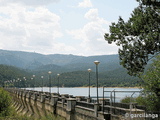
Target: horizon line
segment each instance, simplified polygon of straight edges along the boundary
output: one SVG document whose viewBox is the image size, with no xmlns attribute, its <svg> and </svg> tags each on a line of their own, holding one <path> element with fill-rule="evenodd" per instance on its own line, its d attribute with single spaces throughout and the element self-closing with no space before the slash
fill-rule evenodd
<svg viewBox="0 0 160 120">
<path fill-rule="evenodd" d="M 37 54 L 46 55 L 67 55 L 80 56 L 86 57 L 99 56 L 112 55 L 120 55 L 117 53 L 118 54 L 114 53 L 112 54 L 108 54 L 94 55 L 77 55 L 70 53 L 66 54 L 62 53 L 58 53 L 48 54 L 41 53 L 34 51 L 32 52 L 32 51 L 18 50 L 10 50 L 0 49 L 1 51 L 5 51 L 16 52 L 20 52 L 33 53 Z"/>
</svg>

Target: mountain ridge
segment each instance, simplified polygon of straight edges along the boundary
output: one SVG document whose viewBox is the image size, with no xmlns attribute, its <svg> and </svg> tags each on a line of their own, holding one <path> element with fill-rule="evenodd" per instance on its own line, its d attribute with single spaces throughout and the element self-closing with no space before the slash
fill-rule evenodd
<svg viewBox="0 0 160 120">
<path fill-rule="evenodd" d="M 96 60 L 98 60 L 101 62 L 99 66 L 100 67 L 100 71 L 104 71 L 113 70 L 113 68 L 114 68 L 120 67 L 118 55 L 106 55 L 88 56 L 81 56 L 69 54 L 70 55 L 60 54 L 52 54 L 46 55 L 38 53 L 32 52 L 14 51 L 4 50 L 0 50 L 0 64 L 12 65 L 13 66 L 25 69 L 36 70 L 40 69 L 48 65 L 53 65 L 53 70 L 55 65 L 56 66 L 55 69 L 58 69 L 58 66 L 62 68 L 62 72 L 64 72 L 64 70 L 68 71 L 85 70 L 89 68 L 90 68 L 94 69 L 95 67 L 93 62 Z M 108 66 L 108 68 L 106 69 L 104 68 Z M 58 70 L 61 71 L 61 69 Z M 114 63 L 114 67 L 113 65 Z M 115 66 L 116 64 L 116 67 Z"/>
<path fill-rule="evenodd" d="M 134 78 L 128 75 L 126 69 L 122 67 L 119 63 L 119 59 L 118 55 L 109 55 L 87 56 L 83 56 L 69 55 L 57 54 L 45 55 L 37 53 L 17 51 L 10 51 L 0 50 L 0 61 L 0 66 L 2 66 L 1 70 L 0 77 L 1 78 L 0 82 L 1 84 L 5 83 L 3 81 L 20 78 L 26 77 L 29 83 L 32 87 L 34 83 L 31 79 L 32 75 L 36 75 L 36 86 L 40 86 L 41 84 L 41 80 L 40 76 L 44 76 L 45 86 L 49 86 L 48 77 L 48 71 L 52 71 L 53 86 L 57 86 L 57 73 L 61 74 L 60 76 L 60 80 L 61 86 L 73 87 L 80 86 L 88 86 L 88 71 L 89 67 L 92 71 L 91 72 L 91 85 L 95 87 L 95 78 L 96 66 L 93 61 L 97 60 L 101 62 L 98 66 L 99 78 L 99 82 L 100 86 L 131 86 L 135 86 L 138 80 L 138 78 Z M 8 73 L 6 74 L 7 71 L 2 70 L 3 68 L 6 69 L 6 67 L 8 68 Z M 1 64 L 8 65 L 10 67 L 6 66 L 1 65 Z M 22 87 L 24 84 L 20 83 Z M 18 69 L 17 68 L 20 68 L 20 70 Z M 12 70 L 11 72 L 9 71 Z"/>
</svg>

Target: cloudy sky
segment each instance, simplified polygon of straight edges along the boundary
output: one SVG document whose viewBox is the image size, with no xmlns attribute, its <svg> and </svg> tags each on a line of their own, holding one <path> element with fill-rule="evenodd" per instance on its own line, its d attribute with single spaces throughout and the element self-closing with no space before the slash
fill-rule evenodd
<svg viewBox="0 0 160 120">
<path fill-rule="evenodd" d="M 9 50 L 13 50 L 35 52 L 45 54 L 69 54 L 89 56 L 93 55 L 116 54 L 118 50 L 117 46 L 108 44 L 104 39 L 104 34 L 109 31 L 109 26 L 112 22 L 116 22 L 119 16 L 122 16 L 126 21 L 130 16 L 130 14 L 133 10 L 139 4 L 134 0 L 0 0 L 0 49 Z"/>
</svg>

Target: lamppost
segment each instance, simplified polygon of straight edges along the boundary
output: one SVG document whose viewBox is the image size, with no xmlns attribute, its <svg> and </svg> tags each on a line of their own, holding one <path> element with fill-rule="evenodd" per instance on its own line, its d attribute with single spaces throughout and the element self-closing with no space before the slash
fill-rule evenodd
<svg viewBox="0 0 160 120">
<path fill-rule="evenodd" d="M 42 82 L 42 93 L 43 91 L 43 80 L 44 76 L 41 76 Z"/>
<path fill-rule="evenodd" d="M 33 90 L 35 90 L 35 75 L 31 76 L 34 78 L 32 78 L 33 80 Z"/>
<path fill-rule="evenodd" d="M 20 88 L 19 86 L 20 90 L 22 87 L 21 79 L 19 79 L 19 84 Z"/>
<path fill-rule="evenodd" d="M 59 96 L 59 78 L 60 74 L 57 74 L 58 80 L 58 91 L 57 92 Z"/>
<path fill-rule="evenodd" d="M 33 78 L 31 78 L 31 83 L 33 83 L 33 86 L 32 90 L 34 90 L 34 83 L 32 82 Z M 31 84 L 31 86 L 32 86 L 32 85 Z"/>
<path fill-rule="evenodd" d="M 50 71 L 48 72 L 49 76 L 49 91 L 51 95 L 51 73 L 53 72 Z"/>
<path fill-rule="evenodd" d="M 90 98 L 90 75 L 91 69 L 88 69 L 89 77 L 89 93 L 88 97 Z"/>
<path fill-rule="evenodd" d="M 19 82 L 20 80 L 18 77 L 17 81 L 17 85 L 18 89 L 20 86 Z"/>
<path fill-rule="evenodd" d="M 15 89 L 15 84 L 16 86 L 15 82 L 15 79 L 13 79 L 13 85 Z"/>
<path fill-rule="evenodd" d="M 24 89 L 26 89 L 26 77 L 23 77 L 24 81 Z"/>
<path fill-rule="evenodd" d="M 97 104 L 99 104 L 98 91 L 98 64 L 101 62 L 97 61 L 94 61 L 94 62 L 96 66 L 96 78 L 97 90 Z"/>
</svg>

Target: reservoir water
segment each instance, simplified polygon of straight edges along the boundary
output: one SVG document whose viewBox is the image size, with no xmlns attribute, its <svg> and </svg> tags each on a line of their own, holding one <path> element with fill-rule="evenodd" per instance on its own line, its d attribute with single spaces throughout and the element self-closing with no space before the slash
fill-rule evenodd
<svg viewBox="0 0 160 120">
<path fill-rule="evenodd" d="M 105 98 L 110 98 L 110 97 L 115 95 L 115 97 L 117 102 L 118 102 L 122 99 L 126 97 L 136 97 L 141 93 L 139 92 L 143 89 L 135 88 L 105 88 L 104 91 L 107 91 L 105 92 L 104 93 Z M 64 88 L 59 88 L 59 93 L 62 94 L 67 94 L 75 96 L 83 96 L 87 97 L 89 92 L 88 93 L 89 89 L 89 88 L 86 87 L 82 88 L 84 87 L 62 87 Z M 34 88 L 26 88 L 29 90 L 34 90 L 38 91 L 49 92 L 49 87 L 43 87 L 43 89 L 41 87 L 35 87 L 37 88 L 32 89 Z M 97 89 L 95 88 L 90 88 L 90 96 L 94 99 L 95 97 L 96 99 L 97 93 Z M 102 98 L 103 95 L 103 88 L 98 88 L 98 94 L 99 98 Z M 56 93 L 58 91 L 57 87 L 52 87 L 51 90 L 52 93 Z M 110 92 L 113 91 L 114 89 L 115 93 L 114 95 L 114 92 Z"/>
</svg>

